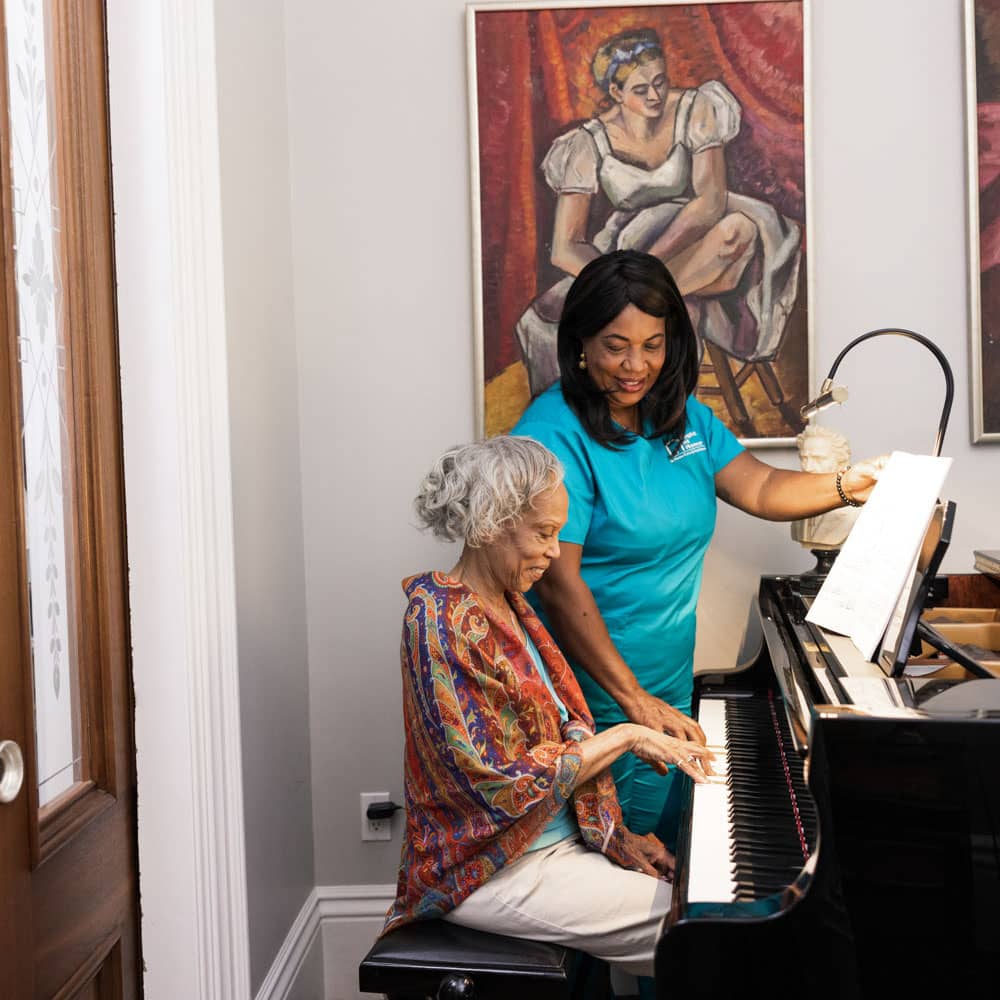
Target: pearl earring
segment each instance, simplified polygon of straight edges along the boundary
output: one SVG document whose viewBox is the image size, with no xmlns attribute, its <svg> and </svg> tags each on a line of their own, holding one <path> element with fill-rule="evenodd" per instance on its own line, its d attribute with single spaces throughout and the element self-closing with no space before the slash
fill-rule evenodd
<svg viewBox="0 0 1000 1000">
<path fill-rule="evenodd" d="M 587 362 L 585 352 L 581 351 L 579 363 L 579 367 L 582 371 L 587 369 Z"/>
</svg>

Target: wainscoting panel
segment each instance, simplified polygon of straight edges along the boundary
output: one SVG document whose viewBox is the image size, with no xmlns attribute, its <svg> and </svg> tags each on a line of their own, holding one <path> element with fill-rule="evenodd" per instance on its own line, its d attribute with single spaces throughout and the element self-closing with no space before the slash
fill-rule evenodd
<svg viewBox="0 0 1000 1000">
<path fill-rule="evenodd" d="M 362 1000 L 373 995 L 359 993 L 357 983 L 357 967 L 382 927 L 385 914 L 395 894 L 395 885 L 317 886 L 308 896 L 256 996 L 256 1000 Z"/>
</svg>

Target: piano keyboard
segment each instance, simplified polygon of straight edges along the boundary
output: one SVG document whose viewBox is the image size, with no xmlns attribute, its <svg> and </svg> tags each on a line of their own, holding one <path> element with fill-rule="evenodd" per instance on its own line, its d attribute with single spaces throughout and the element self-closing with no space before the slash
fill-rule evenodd
<svg viewBox="0 0 1000 1000">
<path fill-rule="evenodd" d="M 781 700 L 769 692 L 751 697 L 701 699 L 697 718 L 716 757 L 712 766 L 719 776 L 693 786 L 687 900 L 691 902 L 735 902 L 755 900 L 781 891 L 796 879 L 814 846 L 816 823 L 814 806 L 804 781 L 801 757 L 794 751 Z"/>
</svg>

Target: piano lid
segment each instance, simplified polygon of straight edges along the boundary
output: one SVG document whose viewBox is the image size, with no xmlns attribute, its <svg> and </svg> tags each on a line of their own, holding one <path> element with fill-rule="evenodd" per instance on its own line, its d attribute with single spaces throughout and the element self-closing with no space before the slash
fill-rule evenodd
<svg viewBox="0 0 1000 1000">
<path fill-rule="evenodd" d="M 857 714 L 886 718 L 901 717 L 955 719 L 1000 719 L 1000 680 L 943 679 L 932 677 L 888 677 L 880 666 L 867 661 L 850 639 L 828 631 L 804 619 L 817 587 L 815 579 L 800 577 L 762 577 L 759 604 L 763 632 L 798 749 L 807 749 L 813 716 Z"/>
</svg>

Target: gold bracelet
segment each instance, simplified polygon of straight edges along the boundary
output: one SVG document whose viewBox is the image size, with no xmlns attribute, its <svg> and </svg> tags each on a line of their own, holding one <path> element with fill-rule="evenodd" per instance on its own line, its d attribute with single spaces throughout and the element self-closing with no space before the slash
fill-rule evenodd
<svg viewBox="0 0 1000 1000">
<path fill-rule="evenodd" d="M 851 469 L 849 465 L 838 470 L 836 474 L 836 488 L 842 503 L 848 506 L 857 508 L 863 505 L 859 502 L 847 496 L 842 484 L 842 477 Z"/>
</svg>

